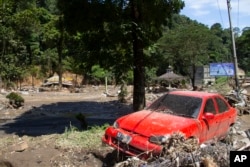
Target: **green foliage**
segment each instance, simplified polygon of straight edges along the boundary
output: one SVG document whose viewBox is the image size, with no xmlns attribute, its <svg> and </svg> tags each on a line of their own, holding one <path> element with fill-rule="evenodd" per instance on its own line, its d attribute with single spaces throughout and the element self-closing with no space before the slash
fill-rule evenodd
<svg viewBox="0 0 250 167">
<path fill-rule="evenodd" d="M 250 40 L 250 28 L 248 29 L 246 28 L 243 32 L 241 36 L 236 39 L 237 53 L 238 60 L 239 64 L 240 67 L 245 70 L 249 77 L 250 69 L 250 65 L 249 67 L 250 61 L 250 44 L 249 46 Z"/>
<path fill-rule="evenodd" d="M 43 53 L 41 45 L 41 41 L 43 25 L 49 21 L 50 16 L 46 10 L 42 8 L 36 7 L 36 1 L 30 0 L 24 3 L 20 2 L 12 3 L 12 1 L 5 0 L 7 1 L 2 1 L 0 6 L 4 6 L 0 10 L 3 14 L 4 20 L 0 26 L 0 39 L 4 39 L 0 41 L 1 50 L 1 58 L 0 75 L 4 83 L 13 82 L 21 82 L 29 73 L 26 69 L 31 69 L 35 65 L 42 65 L 40 57 Z M 34 73 L 31 70 L 30 74 Z"/>
<path fill-rule="evenodd" d="M 94 80 L 98 82 L 103 81 L 104 81 L 105 78 L 107 73 L 109 73 L 107 71 L 102 68 L 98 65 L 94 65 L 91 69 L 91 75 Z"/>
<path fill-rule="evenodd" d="M 101 130 L 106 130 L 109 125 L 110 127 L 110 125 L 106 123 L 107 124 L 105 124 L 101 126 L 94 126 L 90 127 L 91 128 L 87 130 L 91 133 L 95 133 Z"/>
<path fill-rule="evenodd" d="M 215 24 L 210 27 L 210 32 L 214 35 L 211 41 L 211 43 L 209 49 L 209 61 L 212 62 L 228 62 L 232 61 L 231 50 L 230 51 L 231 45 L 231 40 L 230 31 L 227 29 L 223 30 L 221 25 L 218 23 Z"/>
<path fill-rule="evenodd" d="M 161 62 L 159 67 L 158 72 L 161 73 L 165 72 L 167 66 L 169 65 L 173 66 L 175 72 L 179 73 L 190 78 L 194 87 L 195 79 L 194 75 L 197 66 L 207 65 L 212 62 L 230 62 L 231 54 L 230 47 L 231 49 L 230 34 L 227 29 L 223 30 L 220 24 L 216 23 L 210 29 L 204 25 L 191 20 L 187 17 L 178 15 L 174 15 L 172 25 L 170 28 L 166 28 L 164 32 L 163 37 L 157 43 L 159 58 Z"/>
<path fill-rule="evenodd" d="M 216 84 L 222 85 L 223 84 L 227 83 L 228 81 L 228 77 L 218 77 L 216 80 Z"/>
<path fill-rule="evenodd" d="M 105 77 L 106 71 L 98 65 L 94 65 L 91 70 L 92 72 L 92 76 L 95 78 L 100 79 Z"/>
<path fill-rule="evenodd" d="M 30 70 L 29 71 L 32 77 L 37 77 L 39 75 L 40 69 L 38 66 L 34 66 L 30 67 Z"/>
<path fill-rule="evenodd" d="M 51 76 L 56 72 L 62 72 L 65 70 L 78 74 L 90 76 L 94 80 L 103 84 L 106 75 L 111 83 L 121 84 L 123 80 L 128 84 L 136 83 L 136 90 L 140 91 L 144 90 L 143 86 L 151 83 L 156 74 L 163 73 L 169 65 L 173 66 L 175 72 L 188 75 L 190 65 L 203 65 L 212 62 L 227 62 L 232 60 L 230 29 L 223 29 L 219 23 L 215 23 L 210 29 L 204 25 L 178 14 L 184 6 L 184 2 L 180 0 L 168 1 L 102 1 L 88 1 L 76 0 L 72 1 L 56 0 L 35 0 L 19 1 L 5 0 L 0 2 L 0 22 L 0 76 L 5 86 L 9 83 L 16 83 L 21 82 L 28 74 L 35 77 L 43 75 L 45 77 Z M 248 74 L 250 73 L 250 60 L 249 56 L 250 50 L 249 45 L 250 41 L 249 32 L 249 26 L 242 30 L 242 35 L 238 35 L 239 29 L 234 29 L 236 36 L 237 53 L 239 66 Z M 143 92 L 140 93 L 136 99 L 143 96 Z"/>
<path fill-rule="evenodd" d="M 133 71 L 131 70 L 129 70 L 126 75 L 127 76 L 121 79 L 124 79 L 128 85 L 133 85 L 133 79 L 134 81 L 133 76 Z M 119 83 L 119 82 L 118 81 L 118 83 Z"/>
<path fill-rule="evenodd" d="M 18 93 L 12 92 L 5 97 L 8 98 L 9 100 L 10 105 L 11 105 L 15 108 L 17 108 L 21 106 L 23 106 L 24 100 L 24 98 L 20 95 Z"/>
<path fill-rule="evenodd" d="M 154 83 L 155 80 L 154 80 L 157 76 L 156 77 L 157 67 L 151 68 L 146 67 L 146 85 L 149 86 Z"/>
<path fill-rule="evenodd" d="M 231 88 L 229 83 L 232 81 L 232 78 L 224 77 L 217 77 L 215 82 L 216 83 L 207 89 L 216 90 L 221 94 L 224 95 L 228 94 L 229 91 L 232 90 L 232 86 Z"/>
<path fill-rule="evenodd" d="M 58 65 L 57 58 L 58 60 L 58 56 L 56 48 L 50 49 L 51 48 L 46 49 L 40 58 L 41 67 L 41 71 L 45 74 L 43 75 L 46 76 L 47 73 L 49 75 L 47 76 L 52 76 L 57 70 Z"/>
<path fill-rule="evenodd" d="M 75 34 L 78 32 L 84 33 L 86 41 L 85 46 L 88 51 L 88 56 L 91 56 L 90 61 L 84 61 L 89 64 L 92 63 L 92 64 L 87 67 L 91 67 L 96 64 L 100 64 L 103 68 L 112 69 L 117 81 L 121 80 L 127 75 L 128 71 L 133 70 L 134 87 L 137 90 L 133 99 L 135 100 L 134 105 L 143 106 L 144 108 L 145 94 L 145 76 L 144 67 L 147 65 L 144 61 L 145 57 L 143 53 L 143 49 L 152 44 L 161 36 L 162 26 L 170 23 L 170 19 L 173 13 L 179 13 L 184 6 L 184 2 L 180 0 L 166 1 L 95 1 L 88 1 L 76 0 L 73 2 L 58 0 L 58 6 L 64 15 L 67 30 Z M 93 61 L 99 63 L 93 64 Z"/>
<path fill-rule="evenodd" d="M 183 74 L 187 75 L 189 70 L 188 70 L 190 66 L 197 65 L 207 64 L 209 56 L 208 50 L 212 37 L 210 34 L 209 30 L 205 25 L 199 24 L 195 22 L 191 22 L 187 20 L 186 23 L 181 24 L 172 29 L 166 31 L 166 32 L 163 36 L 158 42 L 160 53 L 165 54 L 164 61 L 168 63 L 164 63 L 173 66 L 175 70 Z M 166 70 L 166 66 L 162 68 L 164 68 L 164 72 Z"/>
</svg>

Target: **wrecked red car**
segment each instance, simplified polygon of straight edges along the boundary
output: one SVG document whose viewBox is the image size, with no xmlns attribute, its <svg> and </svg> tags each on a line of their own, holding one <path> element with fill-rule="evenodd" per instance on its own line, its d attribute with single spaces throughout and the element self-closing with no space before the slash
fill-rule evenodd
<svg viewBox="0 0 250 167">
<path fill-rule="evenodd" d="M 235 108 L 231 107 L 227 101 L 220 94 L 195 91 L 170 91 L 159 98 L 148 107 L 143 110 L 132 113 L 121 117 L 116 120 L 113 125 L 107 128 L 102 139 L 103 142 L 130 156 L 147 157 L 147 155 L 158 155 L 162 153 L 165 143 L 171 135 L 177 132 L 183 133 L 186 139 L 191 138 L 196 138 L 200 144 L 212 139 L 222 139 L 226 137 L 232 125 L 236 122 L 237 112 Z"/>
</svg>

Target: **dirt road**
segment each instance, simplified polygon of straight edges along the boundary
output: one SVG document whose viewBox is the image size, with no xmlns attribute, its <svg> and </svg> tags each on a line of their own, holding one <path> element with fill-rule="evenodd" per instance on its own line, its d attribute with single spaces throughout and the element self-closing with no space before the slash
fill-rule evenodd
<svg viewBox="0 0 250 167">
<path fill-rule="evenodd" d="M 100 125 L 107 123 L 111 124 L 117 118 L 131 111 L 131 106 L 128 104 L 122 104 L 117 102 L 117 97 L 106 97 L 102 89 L 90 88 L 82 93 L 56 92 L 21 92 L 25 100 L 25 104 L 23 108 L 17 109 L 4 108 L 3 104 L 7 102 L 5 96 L 7 95 L 0 94 L 0 100 L 2 103 L 0 113 L 0 138 L 11 136 L 17 140 L 24 141 L 27 146 L 21 144 L 20 147 L 25 147 L 25 151 L 16 151 L 17 148 L 0 143 L 1 150 L 0 153 L 0 159 L 8 160 L 18 167 L 29 167 L 39 166 L 43 167 L 52 166 L 64 166 L 68 164 L 68 166 L 86 166 L 90 167 L 94 164 L 102 167 L 107 152 L 111 151 L 107 147 L 101 148 L 95 148 L 95 153 L 91 154 L 91 150 L 61 150 L 60 148 L 56 148 L 54 143 L 60 134 L 64 133 L 66 128 L 73 126 L 81 129 L 81 123 L 76 118 L 76 114 L 82 113 L 86 118 L 87 126 Z M 96 158 L 94 155 L 98 154 L 100 158 Z M 30 137 L 32 137 L 32 141 L 30 141 Z M 83 159 L 85 159 L 83 164 Z"/>
<path fill-rule="evenodd" d="M 35 136 L 51 134 L 58 133 L 63 133 L 66 127 L 70 125 L 80 128 L 81 124 L 76 118 L 76 115 L 80 113 L 84 115 L 89 126 L 98 125 L 102 125 L 106 123 L 112 123 L 116 118 L 129 112 L 131 109 L 129 105 L 117 103 L 117 97 L 105 97 L 100 90 L 95 92 L 78 93 L 56 92 L 52 92 L 30 93 L 21 95 L 25 98 L 25 104 L 23 108 L 15 110 L 11 109 L 2 110 L 0 113 L 1 116 L 0 121 L 0 135 L 11 134 L 16 134 L 20 136 L 24 135 Z M 2 95 L 2 101 L 4 98 Z"/>
</svg>

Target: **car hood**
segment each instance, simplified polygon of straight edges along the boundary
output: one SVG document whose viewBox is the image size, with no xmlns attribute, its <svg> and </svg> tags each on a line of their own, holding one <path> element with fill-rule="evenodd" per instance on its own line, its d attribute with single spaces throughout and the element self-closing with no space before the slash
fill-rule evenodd
<svg viewBox="0 0 250 167">
<path fill-rule="evenodd" d="M 147 137 L 149 137 L 153 135 L 160 135 L 171 134 L 178 131 L 185 133 L 186 135 L 191 133 L 190 131 L 193 129 L 192 126 L 196 126 L 196 120 L 191 118 L 187 118 L 164 113 L 155 112 L 146 110 L 136 112 L 125 116 L 117 120 L 121 129 L 124 129 L 133 133 L 137 133 Z"/>
</svg>

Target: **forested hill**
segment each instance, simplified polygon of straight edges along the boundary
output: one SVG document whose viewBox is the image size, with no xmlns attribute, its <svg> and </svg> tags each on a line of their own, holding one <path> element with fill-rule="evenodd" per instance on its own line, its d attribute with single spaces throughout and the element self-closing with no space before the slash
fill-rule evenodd
<svg viewBox="0 0 250 167">
<path fill-rule="evenodd" d="M 32 77 L 43 80 L 57 73 L 62 76 L 65 71 L 84 76 L 85 79 L 98 81 L 104 83 L 107 76 L 109 83 L 123 83 L 134 84 L 134 79 L 138 79 L 137 75 L 140 75 L 140 71 L 135 71 L 136 63 L 136 59 L 140 63 L 143 59 L 141 71 L 145 70 L 145 83 L 149 83 L 154 77 L 164 73 L 169 65 L 173 66 L 175 72 L 184 75 L 189 76 L 188 69 L 191 66 L 206 65 L 212 62 L 232 62 L 232 46 L 229 28 L 223 29 L 219 23 L 215 23 L 210 28 L 185 16 L 178 14 L 184 6 L 182 2 L 177 0 L 172 4 L 164 4 L 165 6 L 161 8 L 155 4 L 148 2 L 140 2 L 144 4 L 134 4 L 130 1 L 83 1 L 77 0 L 68 2 L 63 2 L 59 0 L 28 0 L 24 1 L 6 0 L 0 0 L 0 7 L 0 84 L 5 87 L 10 86 L 18 86 L 17 83 L 21 83 L 27 77 Z M 250 41 L 250 25 L 242 30 L 236 28 L 234 29 L 239 67 L 242 68 L 249 76 L 250 70 L 250 49 L 249 45 Z M 138 8 L 137 12 L 141 12 L 136 24 L 131 17 L 131 5 L 143 6 L 143 10 Z M 138 44 L 143 50 L 143 57 L 134 57 L 136 52 L 133 42 L 134 35 L 137 35 Z"/>
</svg>

